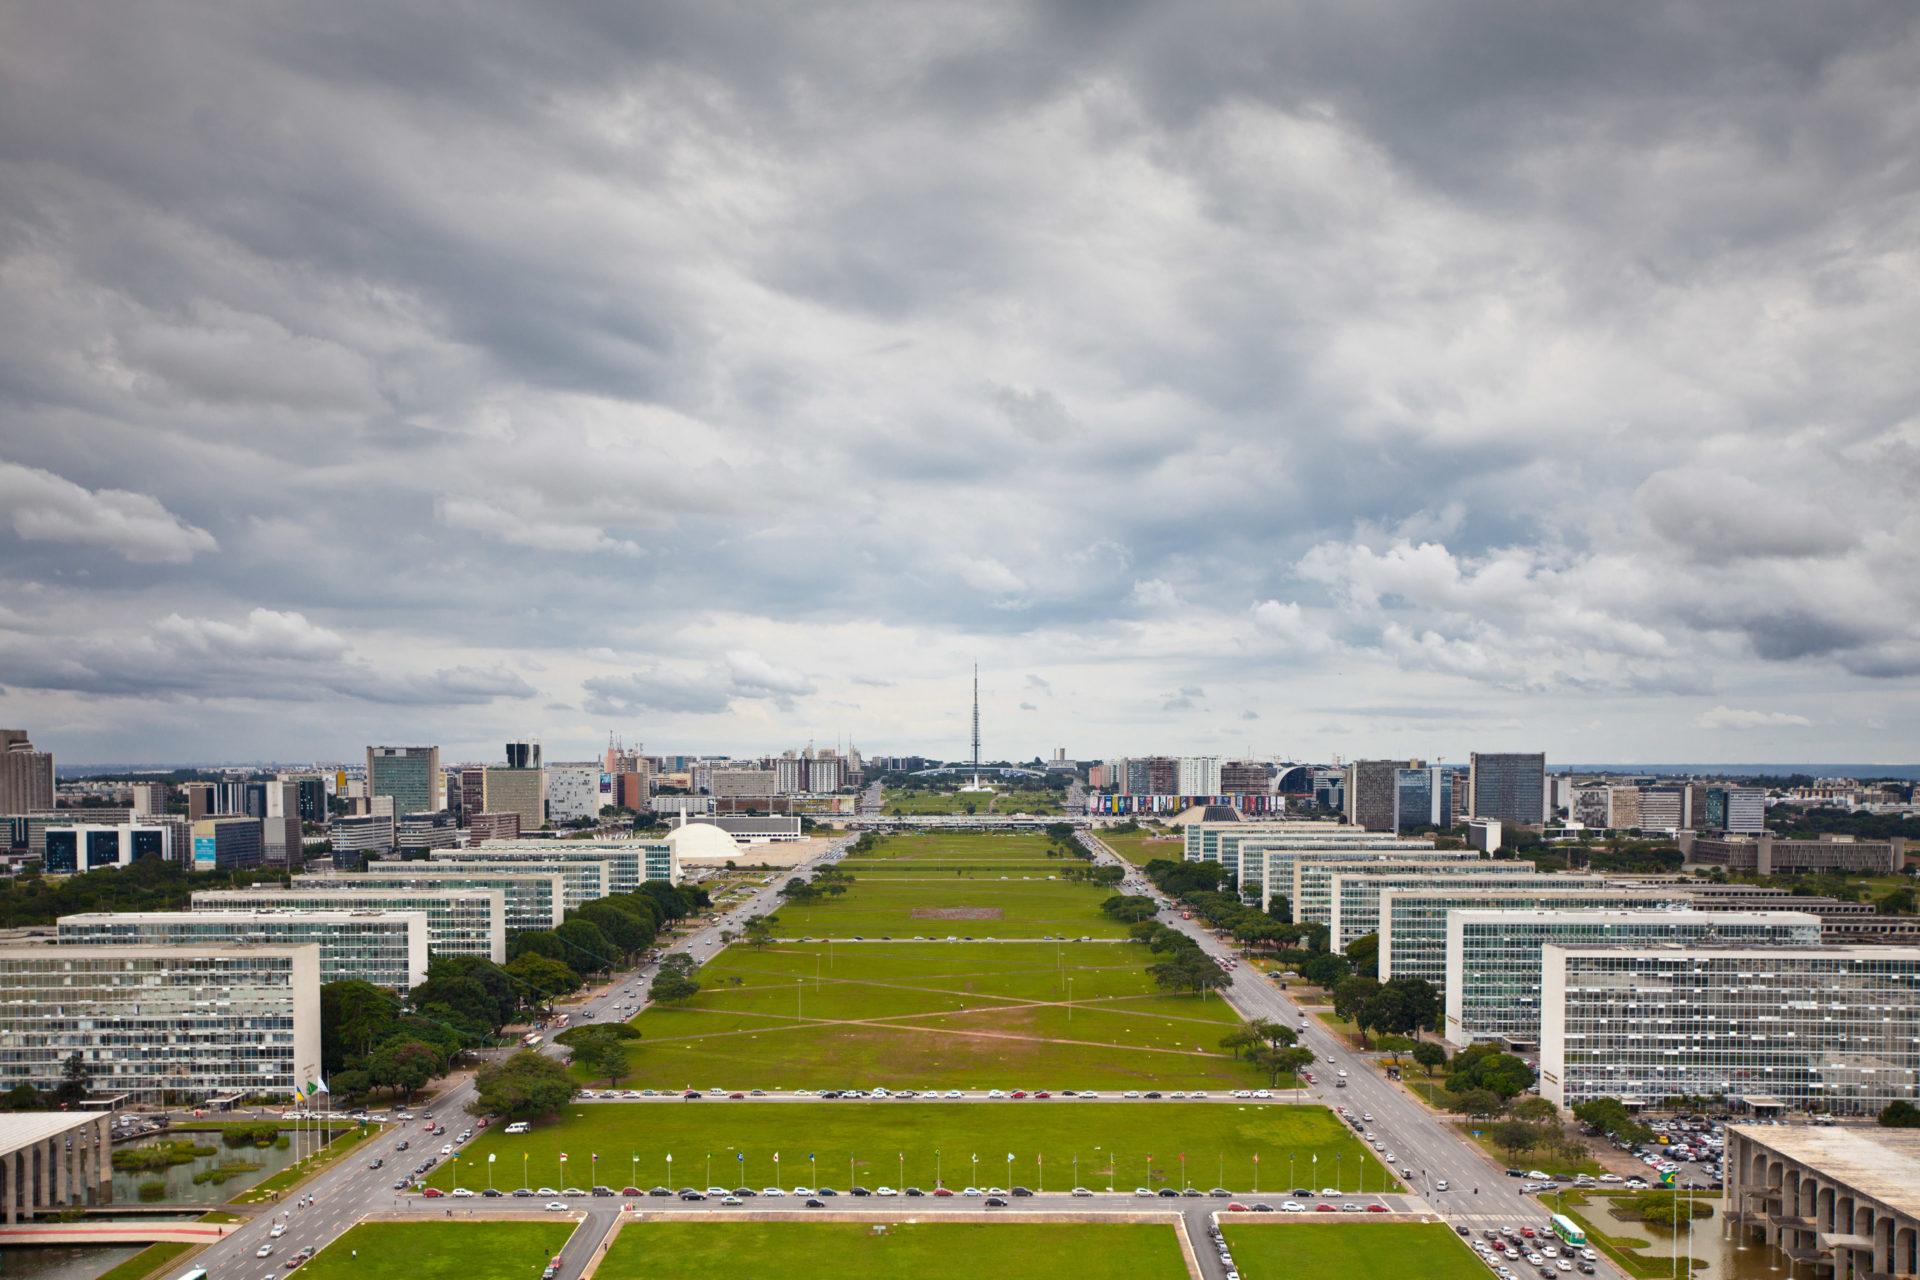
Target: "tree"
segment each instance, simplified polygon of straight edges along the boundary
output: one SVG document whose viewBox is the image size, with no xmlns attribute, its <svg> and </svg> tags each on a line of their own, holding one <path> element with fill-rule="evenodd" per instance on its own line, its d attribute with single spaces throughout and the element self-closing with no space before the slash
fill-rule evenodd
<svg viewBox="0 0 1920 1280">
<path fill-rule="evenodd" d="M 1351 973 L 1351 966 L 1345 957 L 1331 953 L 1322 953 L 1311 957 L 1299 966 L 1299 971 L 1303 979 L 1317 986 L 1330 989 Z"/>
<path fill-rule="evenodd" d="M 1904 1100 L 1893 1100 L 1879 1113 L 1878 1122 L 1881 1126 L 1904 1128 L 1913 1127 L 1920 1128 L 1920 1108 Z"/>
<path fill-rule="evenodd" d="M 1198 995 L 1227 984 L 1229 976 L 1197 947 L 1175 951 L 1170 958 L 1149 968 L 1148 973 L 1162 989 L 1187 992 Z"/>
<path fill-rule="evenodd" d="M 524 1049 L 501 1063 L 484 1065 L 475 1077 L 476 1097 L 469 1109 L 475 1113 L 514 1119 L 534 1119 L 557 1111 L 571 1099 L 577 1088 L 561 1064 L 540 1054 Z"/>
<path fill-rule="evenodd" d="M 399 1037 L 382 1044 L 368 1056 L 366 1069 L 371 1085 L 398 1091 L 406 1100 L 446 1068 L 445 1060 L 437 1048 L 423 1041 L 406 1037 Z"/>
<path fill-rule="evenodd" d="M 1497 1121 L 1489 1128 L 1488 1134 L 1495 1146 L 1508 1154 L 1509 1159 L 1517 1159 L 1519 1155 L 1532 1149 L 1539 1141 L 1540 1133 L 1536 1126 L 1520 1120 L 1506 1119 Z"/>
<path fill-rule="evenodd" d="M 638 1031 L 624 1023 L 607 1023 L 571 1029 L 555 1039 L 564 1041 L 571 1051 L 571 1063 L 593 1078 L 605 1078 L 611 1088 L 632 1069 L 627 1044 L 641 1037 Z"/>
<path fill-rule="evenodd" d="M 368 1073 L 363 1070 L 349 1070 L 334 1073 L 329 1082 L 330 1093 L 342 1101 L 361 1097 L 368 1093 L 372 1086 Z"/>
<path fill-rule="evenodd" d="M 554 999 L 578 989 L 582 982 L 577 974 L 565 964 L 541 954 L 529 952 L 520 956 L 509 963 L 505 970 L 521 987 L 529 1005 L 550 1007 Z"/>
<path fill-rule="evenodd" d="M 1340 980 L 1333 989 L 1332 1002 L 1336 1016 L 1344 1020 L 1358 1020 L 1364 1008 L 1381 987 L 1372 977 L 1350 976 Z"/>
<path fill-rule="evenodd" d="M 1611 1097 L 1600 1097 L 1577 1104 L 1572 1108 L 1575 1118 L 1600 1133 L 1631 1144 L 1637 1144 L 1651 1140 L 1652 1132 L 1645 1124 L 1636 1119 L 1619 1099 Z"/>
<path fill-rule="evenodd" d="M 1270 1045 L 1253 1051 L 1252 1061 L 1256 1068 L 1267 1074 L 1269 1088 L 1276 1086 L 1281 1075 L 1296 1072 L 1313 1061 L 1313 1051 L 1303 1048 L 1286 1048 Z"/>
<path fill-rule="evenodd" d="M 1240 1058 L 1245 1051 L 1265 1044 L 1263 1040 L 1250 1026 L 1242 1026 L 1222 1037 L 1219 1042 L 1220 1047 L 1230 1051 L 1235 1059 Z"/>
<path fill-rule="evenodd" d="M 693 959 L 677 952 L 662 962 L 649 987 L 649 998 L 657 1003 L 670 1004 L 682 1003 L 697 994 L 701 988 L 699 982 L 692 976 L 695 970 Z"/>
<path fill-rule="evenodd" d="M 1518 1119 L 1531 1122 L 1542 1123 L 1558 1120 L 1558 1110 L 1550 1100 L 1537 1096 L 1525 1096 L 1514 1101 L 1509 1108 L 1509 1114 Z"/>
<path fill-rule="evenodd" d="M 1450 1064 L 1447 1086 L 1455 1094 L 1478 1089 L 1490 1090 L 1504 1099 L 1515 1097 L 1527 1089 L 1535 1080 L 1535 1072 L 1524 1060 L 1496 1049 L 1488 1044 L 1475 1044 L 1456 1055 Z"/>
<path fill-rule="evenodd" d="M 1260 1041 L 1273 1047 L 1282 1048 L 1297 1044 L 1298 1036 L 1295 1030 L 1278 1021 L 1269 1019 L 1257 1019 L 1248 1024 L 1247 1029 Z"/>
<path fill-rule="evenodd" d="M 54 1100 L 63 1107 L 73 1106 L 86 1098 L 93 1085 L 93 1076 L 80 1052 L 75 1051 L 63 1061 L 61 1081 L 53 1095 Z"/>
<path fill-rule="evenodd" d="M 744 937 L 747 944 L 755 950 L 762 950 L 773 941 L 773 930 L 771 921 L 767 917 L 757 915 L 748 918 L 744 925 Z"/>
<path fill-rule="evenodd" d="M 32 1084 L 23 1082 L 0 1094 L 0 1108 L 9 1111 L 30 1111 L 46 1109 L 47 1104 L 41 1093 Z"/>
<path fill-rule="evenodd" d="M 1102 903 L 1102 912 L 1112 918 L 1129 924 L 1152 919 L 1157 913 L 1157 906 L 1151 898 L 1138 895 L 1113 895 Z"/>
<path fill-rule="evenodd" d="M 1383 1032 L 1406 1035 L 1431 1026 L 1438 1017 L 1441 1006 L 1440 997 L 1431 984 L 1423 979 L 1403 979 L 1392 979 L 1367 1000 L 1364 1018 L 1355 1019 Z"/>
<path fill-rule="evenodd" d="M 1343 949 L 1354 973 L 1370 977 L 1377 976 L 1378 963 L 1379 935 L 1375 933 L 1370 933 L 1355 939 Z"/>
<path fill-rule="evenodd" d="M 320 990 L 322 1068 L 329 1074 L 363 1059 L 378 1042 L 390 1034 L 401 1014 L 401 1002 L 396 993 L 361 980 L 346 980 L 324 984 Z"/>
<path fill-rule="evenodd" d="M 1444 1065 L 1448 1057 L 1443 1046 L 1436 1042 L 1428 1041 L 1419 1041 L 1412 1047 L 1411 1054 L 1415 1061 L 1430 1075 L 1438 1068 Z"/>
<path fill-rule="evenodd" d="M 1498 1116 L 1505 1110 L 1505 1099 L 1492 1089 L 1474 1088 L 1454 1092 L 1449 1086 L 1449 1091 L 1453 1097 L 1453 1109 L 1463 1114 L 1474 1116 Z"/>
<path fill-rule="evenodd" d="M 615 966 L 620 958 L 618 948 L 593 924 L 576 913 L 567 918 L 554 932 L 566 949 L 565 963 L 580 975 L 604 971 Z"/>
<path fill-rule="evenodd" d="M 1129 928 L 1128 932 L 1129 942 L 1144 944 L 1151 942 L 1157 931 L 1164 927 L 1153 920 L 1144 920 L 1133 923 Z"/>
</svg>

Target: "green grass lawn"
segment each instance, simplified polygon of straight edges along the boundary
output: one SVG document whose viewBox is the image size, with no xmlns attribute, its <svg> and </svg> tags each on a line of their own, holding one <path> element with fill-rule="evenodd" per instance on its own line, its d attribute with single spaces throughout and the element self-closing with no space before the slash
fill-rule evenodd
<svg viewBox="0 0 1920 1280">
<path fill-rule="evenodd" d="M 787 904 L 778 908 L 776 930 L 781 937 L 894 938 L 930 937 L 1031 938 L 1054 936 L 1125 937 L 1126 926 L 1102 914 L 1098 907 L 1114 891 L 1086 883 L 1046 879 L 1044 870 L 1029 872 L 1013 868 L 993 874 L 930 872 L 921 877 L 891 873 L 860 877 L 844 896 L 806 905 Z"/>
<path fill-rule="evenodd" d="M 759 951 L 735 944 L 699 971 L 702 992 L 684 1006 L 653 1006 L 633 1021 L 643 1038 L 631 1047 L 632 1075 L 620 1082 L 624 1087 L 827 1088 L 1227 1088 L 1265 1085 L 1267 1080 L 1220 1050 L 1217 1042 L 1240 1021 L 1223 999 L 1159 992 L 1145 971 L 1152 954 L 1132 944 L 1017 943 L 774 943 Z"/>
<path fill-rule="evenodd" d="M 1223 1233 L 1241 1274 L 1249 1280 L 1319 1280 L 1338 1276 L 1354 1280 L 1485 1280 L 1486 1268 L 1449 1227 L 1438 1223 L 1367 1222 L 1303 1220 L 1254 1223 L 1238 1220 L 1236 1215 L 1223 1225 Z"/>
<path fill-rule="evenodd" d="M 1257 1153 L 1261 1188 L 1283 1193 L 1293 1177 L 1352 1191 L 1381 1191 L 1394 1183 L 1370 1153 L 1327 1108 L 1221 1102 L 1145 1104 L 1057 1099 L 987 1103 L 821 1102 L 574 1103 L 559 1120 L 539 1124 L 528 1134 L 510 1136 L 491 1126 L 462 1154 L 459 1185 L 485 1187 L 488 1154 L 497 1154 L 493 1183 L 504 1190 L 523 1185 L 540 1186 L 653 1185 L 829 1185 L 845 1191 L 853 1181 L 866 1186 L 935 1186 L 936 1170 L 945 1186 L 1015 1184 L 1061 1191 L 1075 1184 L 1118 1188 L 1182 1186 L 1179 1156 L 1185 1153 L 1188 1184 L 1251 1191 Z M 447 1163 L 430 1174 L 429 1184 L 451 1189 L 457 1172 Z M 563 1150 L 569 1157 L 565 1174 L 557 1157 Z"/>
<path fill-rule="evenodd" d="M 996 789 L 993 793 L 889 790 L 883 794 L 882 813 L 891 816 L 963 815 L 968 814 L 1013 814 L 1056 815 L 1064 813 L 1061 793 L 1037 788 L 1008 787 Z"/>
<path fill-rule="evenodd" d="M 879 1231 L 867 1223 L 650 1222 L 625 1224 L 595 1275 L 601 1280 L 651 1280 L 667 1274 L 678 1280 L 740 1280 L 744 1276 L 777 1276 L 785 1280 L 968 1280 L 985 1274 L 997 1280 L 1048 1280 L 1069 1274 L 1079 1280 L 1184 1280 L 1187 1273 L 1172 1226 L 1149 1224 L 897 1223 Z"/>
<path fill-rule="evenodd" d="M 1118 833 L 1099 831 L 1094 833 L 1126 860 L 1139 867 L 1156 858 L 1178 861 L 1183 859 L 1183 838 L 1178 835 L 1167 836 L 1163 833 L 1144 830 L 1130 833 Z"/>
<path fill-rule="evenodd" d="M 562 1248 L 574 1228 L 573 1221 L 524 1221 L 373 1222 L 357 1225 L 333 1242 L 300 1269 L 301 1276 L 315 1280 L 537 1280 L 546 1262 Z"/>
</svg>

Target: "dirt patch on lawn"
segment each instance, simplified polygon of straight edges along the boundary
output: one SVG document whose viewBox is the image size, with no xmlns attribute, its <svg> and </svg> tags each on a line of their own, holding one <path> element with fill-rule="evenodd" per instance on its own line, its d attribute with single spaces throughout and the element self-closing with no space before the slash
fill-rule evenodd
<svg viewBox="0 0 1920 1280">
<path fill-rule="evenodd" d="M 998 920 L 1002 918 L 1004 912 L 999 908 L 977 907 L 955 907 L 951 908 L 913 908 L 910 912 L 910 917 L 916 919 L 956 921 L 977 921 Z"/>
</svg>

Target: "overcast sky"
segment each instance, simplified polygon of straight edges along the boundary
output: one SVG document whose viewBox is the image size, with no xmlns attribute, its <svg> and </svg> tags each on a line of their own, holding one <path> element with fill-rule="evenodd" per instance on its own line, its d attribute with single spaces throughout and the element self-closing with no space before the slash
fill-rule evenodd
<svg viewBox="0 0 1920 1280">
<path fill-rule="evenodd" d="M 1920 13 L 1910 3 L 1408 4 L 490 4 L 91 4 L 18 2 L 0 8 L 0 718 L 70 762 L 342 758 L 372 742 L 440 742 L 451 759 L 492 759 L 511 735 L 584 756 L 616 732 L 653 750 L 763 750 L 850 738 L 865 751 L 965 752 L 969 664 L 980 663 L 986 753 L 1424 754 L 1543 748 L 1552 760 L 1920 760 Z"/>
</svg>

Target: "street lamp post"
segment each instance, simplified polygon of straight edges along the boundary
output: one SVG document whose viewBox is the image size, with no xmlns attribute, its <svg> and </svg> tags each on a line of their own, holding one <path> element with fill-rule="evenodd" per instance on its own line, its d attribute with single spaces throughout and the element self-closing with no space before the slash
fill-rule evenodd
<svg viewBox="0 0 1920 1280">
<path fill-rule="evenodd" d="M 941 1179 L 941 1153 L 939 1149 L 936 1149 L 936 1190 L 943 1185 Z"/>
</svg>

